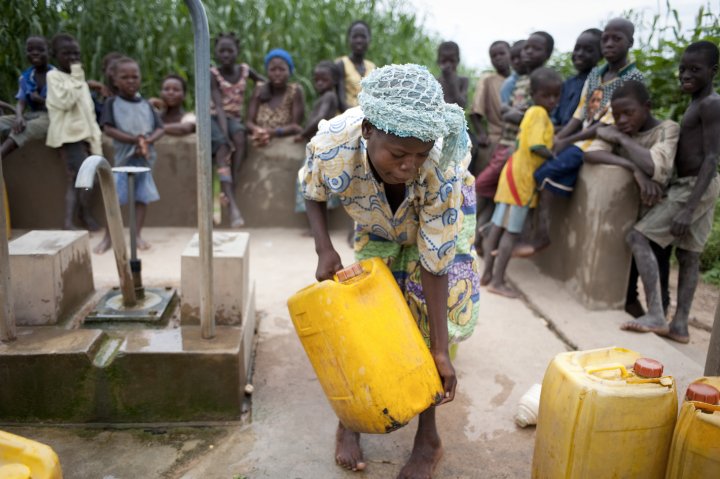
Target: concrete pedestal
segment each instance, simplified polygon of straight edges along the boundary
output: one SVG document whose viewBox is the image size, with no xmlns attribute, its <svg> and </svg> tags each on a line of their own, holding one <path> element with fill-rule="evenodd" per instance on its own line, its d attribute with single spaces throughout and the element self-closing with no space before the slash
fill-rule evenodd
<svg viewBox="0 0 720 479">
<path fill-rule="evenodd" d="M 40 325 L 55 324 L 81 305 L 94 290 L 87 231 L 32 231 L 9 243 L 11 281 L 16 321 L 18 325 Z"/>
<path fill-rule="evenodd" d="M 570 199 L 555 197 L 551 209 L 551 246 L 536 256 L 534 260 L 543 273 L 564 282 L 573 295 L 588 309 L 618 309 L 624 307 L 632 254 L 624 238 L 638 219 L 639 192 L 631 173 L 618 166 L 586 164 L 581 168 L 574 195 Z"/>
<path fill-rule="evenodd" d="M 214 301 L 216 324 L 237 325 L 244 321 L 243 314 L 250 301 L 249 254 L 250 234 L 238 232 L 213 232 L 213 281 Z M 200 265 L 198 236 L 196 233 L 181 255 L 181 317 L 184 324 L 199 324 L 200 310 Z"/>
</svg>

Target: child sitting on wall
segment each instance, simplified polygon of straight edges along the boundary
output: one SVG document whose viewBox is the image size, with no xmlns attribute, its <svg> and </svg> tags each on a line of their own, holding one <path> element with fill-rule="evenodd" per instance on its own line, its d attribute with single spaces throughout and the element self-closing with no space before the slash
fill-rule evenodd
<svg viewBox="0 0 720 479">
<path fill-rule="evenodd" d="M 153 167 L 156 159 L 154 144 L 164 133 L 161 121 L 149 102 L 140 96 L 141 75 L 137 61 L 124 56 L 114 63 L 113 80 L 117 88 L 117 95 L 109 99 L 105 104 L 101 123 L 105 134 L 113 139 L 114 159 L 115 166 L 124 166 Z M 152 171 L 135 174 L 136 245 L 141 250 L 149 249 L 150 245 L 141 236 L 148 203 L 159 200 L 159 194 L 152 176 Z M 121 206 L 128 202 L 128 173 L 114 173 L 116 186 Z M 105 252 L 112 246 L 108 228 L 104 238 L 93 251 L 98 254 Z"/>
<path fill-rule="evenodd" d="M 91 154 L 101 155 L 101 133 L 96 121 L 95 111 L 80 59 L 80 47 L 76 40 L 68 34 L 61 33 L 54 36 L 51 43 L 54 56 L 57 60 L 57 68 L 47 73 L 47 97 L 46 102 L 49 120 L 46 142 L 47 146 L 58 149 L 67 169 L 64 225 L 65 229 L 75 229 L 73 218 L 78 207 L 83 221 L 88 229 L 96 231 L 100 227 L 90 213 L 90 191 L 75 188 L 75 180 L 82 162 Z"/>
<path fill-rule="evenodd" d="M 17 104 L 13 115 L 7 115 L 0 117 L 0 140 L 3 144 L 0 148 L 0 157 L 5 158 L 14 150 L 21 147 L 27 142 L 33 140 L 45 140 L 49 124 L 46 103 L 47 88 L 46 83 L 46 74 L 55 67 L 48 63 L 48 45 L 46 39 L 40 36 L 29 36 L 25 44 L 26 57 L 31 66 L 22 72 L 18 80 L 19 86 L 16 98 Z"/>
</svg>

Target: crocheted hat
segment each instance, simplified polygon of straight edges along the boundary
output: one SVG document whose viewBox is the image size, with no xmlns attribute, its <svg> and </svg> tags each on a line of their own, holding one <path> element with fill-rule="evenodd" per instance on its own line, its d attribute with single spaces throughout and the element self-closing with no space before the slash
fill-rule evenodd
<svg viewBox="0 0 720 479">
<path fill-rule="evenodd" d="M 284 60 L 288 64 L 289 68 L 290 74 L 292 74 L 294 70 L 294 65 L 292 57 L 286 50 L 281 49 L 277 48 L 272 50 L 265 56 L 264 60 L 264 64 L 266 71 L 269 63 L 273 58 L 280 58 Z"/>
<path fill-rule="evenodd" d="M 469 148 L 469 141 L 464 111 L 458 105 L 445 103 L 442 88 L 426 67 L 414 64 L 390 65 L 375 70 L 361 81 L 362 90 L 359 94 L 358 101 L 367 119 L 376 127 L 386 132 L 401 137 L 414 137 L 426 142 L 443 138 L 441 168 L 457 164 L 466 156 Z"/>
</svg>

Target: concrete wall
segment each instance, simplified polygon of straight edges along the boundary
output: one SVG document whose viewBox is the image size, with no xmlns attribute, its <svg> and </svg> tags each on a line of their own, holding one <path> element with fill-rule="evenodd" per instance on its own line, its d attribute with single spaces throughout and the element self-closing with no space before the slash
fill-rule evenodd
<svg viewBox="0 0 720 479">
<path fill-rule="evenodd" d="M 631 173 L 617 166 L 587 164 L 582 167 L 574 194 L 570 199 L 555 197 L 551 209 L 551 246 L 536 256 L 534 260 L 542 272 L 565 283 L 574 296 L 590 309 L 618 309 L 624 306 L 632 254 L 624 238 L 637 220 L 639 207 L 639 192 Z"/>
<path fill-rule="evenodd" d="M 293 142 L 290 137 L 273 141 L 268 147 L 259 150 L 249 147 L 248 157 L 237 173 L 238 183 L 236 197 L 248 227 L 306 227 L 305 215 L 294 212 L 295 179 L 304 155 L 304 144 Z M 23 229 L 61 229 L 63 225 L 65 180 L 65 167 L 57 153 L 40 142 L 33 142 L 3 159 L 3 168 L 8 192 L 12 227 Z M 184 137 L 163 137 L 157 144 L 158 158 L 153 175 L 162 199 L 148 207 L 146 226 L 197 226 L 196 150 L 196 136 L 191 135 Z M 330 225 L 334 228 L 349 228 L 351 223 L 346 214 L 340 210 L 331 212 Z M 93 195 L 93 212 L 100 222 L 105 222 L 100 191 L 97 187 Z M 112 160 L 112 147 L 106 138 L 104 144 L 105 157 Z M 228 227 L 227 218 L 224 214 L 222 227 Z"/>
</svg>

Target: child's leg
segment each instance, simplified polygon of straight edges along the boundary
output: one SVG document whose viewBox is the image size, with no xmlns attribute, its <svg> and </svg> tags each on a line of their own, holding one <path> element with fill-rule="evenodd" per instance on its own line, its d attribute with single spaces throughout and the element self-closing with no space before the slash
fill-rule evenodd
<svg viewBox="0 0 720 479">
<path fill-rule="evenodd" d="M 505 272 L 514 248 L 520 238 L 520 233 L 512 233 L 506 230 L 502 236 L 499 245 L 494 270 L 492 274 L 492 279 L 488 287 L 488 291 L 494 293 L 502 295 L 511 298 L 518 298 L 518 293 L 505 282 Z"/>
<path fill-rule="evenodd" d="M 63 228 L 69 230 L 73 230 L 77 229 L 74 224 L 73 220 L 77 206 L 77 200 L 78 196 L 74 185 L 77 172 L 72 165 L 72 152 L 69 148 L 70 144 L 63 144 L 58 150 L 61 158 L 65 164 L 66 168 L 66 180 L 65 203 L 65 210 L 63 224 Z"/>
<path fill-rule="evenodd" d="M 480 283 L 483 286 L 490 284 L 493 276 L 493 269 L 496 258 L 490 253 L 497 248 L 504 230 L 500 225 L 493 224 L 488 233 L 482 240 L 482 247 L 484 252 L 486 252 L 483 258 L 484 264 L 484 269 Z"/>
<path fill-rule="evenodd" d="M 232 154 L 232 166 L 233 188 L 235 190 L 239 176 L 240 169 L 245 158 L 246 148 L 246 133 L 244 129 L 240 129 L 232 134 L 232 140 L 236 149 Z"/>
<path fill-rule="evenodd" d="M 679 264 L 678 293 L 677 309 L 669 327 L 669 332 L 665 335 L 669 338 L 682 343 L 689 343 L 688 319 L 699 277 L 699 263 L 700 253 L 688 251 L 678 248 L 676 252 Z"/>
<path fill-rule="evenodd" d="M 230 149 L 226 144 L 219 147 L 215 157 L 217 168 L 217 172 L 219 179 L 224 202 L 227 204 L 229 210 L 231 227 L 238 228 L 244 225 L 244 220 L 236 203 L 233 188 L 232 171 L 230 157 L 231 156 Z"/>
<path fill-rule="evenodd" d="M 623 324 L 622 329 L 640 332 L 667 332 L 668 328 L 663 312 L 660 288 L 659 272 L 657 260 L 651 248 L 649 240 L 634 228 L 627 236 L 627 240 L 632 250 L 645 291 L 648 304 L 648 311 L 646 315 Z"/>
<path fill-rule="evenodd" d="M 544 249 L 550 245 L 549 227 L 550 215 L 550 205 L 553 195 L 549 190 L 545 189 L 540 191 L 538 204 L 536 212 L 537 218 L 536 226 L 530 244 L 523 244 L 516 247 L 512 254 L 513 257 L 528 257 Z"/>
<path fill-rule="evenodd" d="M 0 157 L 5 158 L 12 152 L 17 149 L 17 145 L 15 141 L 11 138 L 7 138 L 0 147 Z"/>
<path fill-rule="evenodd" d="M 414 441 L 413 449 L 410 458 L 398 475 L 398 479 L 431 478 L 435 468 L 442 457 L 443 453 L 441 440 L 437 431 L 435 407 L 433 406 L 420 414 L 418 428 Z"/>
<path fill-rule="evenodd" d="M 362 450 L 360 446 L 360 434 L 345 428 L 339 421 L 336 436 L 336 442 L 335 459 L 337 464 L 349 470 L 356 471 L 361 471 L 365 469 L 366 463 L 364 462 Z"/>
<path fill-rule="evenodd" d="M 141 250 L 145 250 L 150 249 L 151 245 L 147 242 L 141 237 L 141 231 L 143 227 L 147 210 L 147 204 L 140 202 L 136 202 L 135 205 L 136 227 L 136 242 L 137 248 Z"/>
</svg>

